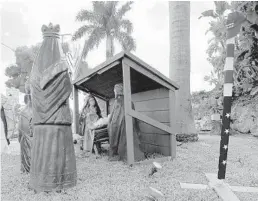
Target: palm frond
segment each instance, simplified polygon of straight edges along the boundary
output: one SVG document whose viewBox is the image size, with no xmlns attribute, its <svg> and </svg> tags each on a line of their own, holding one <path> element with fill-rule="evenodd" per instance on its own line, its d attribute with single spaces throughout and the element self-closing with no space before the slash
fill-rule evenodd
<svg viewBox="0 0 258 201">
<path fill-rule="evenodd" d="M 110 16 L 105 19 L 106 23 L 105 25 L 107 32 L 111 32 L 109 33 L 116 31 L 114 30 L 118 30 L 120 26 L 120 20 L 115 17 L 115 16 L 112 15 Z"/>
<path fill-rule="evenodd" d="M 87 10 L 81 9 L 83 10 L 79 11 L 76 17 L 76 21 L 81 21 L 79 22 L 87 21 L 94 24 L 98 24 L 99 23 L 98 21 L 98 17 L 95 12 L 94 12 Z"/>
<path fill-rule="evenodd" d="M 92 31 L 92 32 L 89 37 L 85 42 L 82 52 L 82 58 L 85 58 L 87 56 L 88 52 L 95 48 L 96 47 L 98 47 L 101 41 L 105 36 L 105 30 L 103 28 L 97 27 Z"/>
<path fill-rule="evenodd" d="M 94 1 L 92 2 L 93 8 L 93 12 L 99 14 L 103 14 L 101 13 L 105 12 L 105 2 L 103 1 Z"/>
<path fill-rule="evenodd" d="M 226 32 L 225 21 L 223 20 L 219 20 L 215 21 L 212 21 L 208 24 L 210 24 L 209 28 L 206 32 L 205 34 L 208 34 L 206 33 L 211 32 L 216 38 L 220 40 L 224 40 L 224 39 L 226 36 Z"/>
<path fill-rule="evenodd" d="M 126 13 L 127 12 L 131 9 L 131 5 L 133 4 L 133 1 L 130 1 L 128 2 L 123 5 L 122 5 L 120 9 L 118 9 L 116 16 L 118 19 L 121 19 Z"/>
<path fill-rule="evenodd" d="M 210 32 L 212 31 L 212 26 L 210 26 L 206 31 L 205 34 L 206 35 Z M 211 23 L 209 24 L 211 25 Z"/>
<path fill-rule="evenodd" d="M 115 16 L 116 12 L 116 8 L 119 2 L 117 1 L 110 1 L 106 2 L 105 8 L 106 6 L 106 11 L 107 11 L 109 16 Z"/>
<path fill-rule="evenodd" d="M 132 36 L 125 32 L 121 31 L 120 32 L 116 32 L 115 35 L 114 34 L 116 40 L 121 44 L 124 51 L 131 51 L 136 49 L 136 44 L 135 40 Z"/>
<path fill-rule="evenodd" d="M 209 39 L 207 43 L 209 44 L 217 39 L 214 37 L 213 37 Z"/>
<path fill-rule="evenodd" d="M 131 34 L 133 30 L 133 25 L 131 21 L 129 20 L 124 19 L 126 20 L 121 20 L 120 22 L 120 26 L 126 33 Z"/>
<path fill-rule="evenodd" d="M 94 1 L 92 2 L 93 6 L 93 12 L 95 13 L 96 17 L 98 20 L 99 24 L 101 24 L 103 26 L 105 23 L 105 17 L 106 13 L 105 15 L 106 11 L 105 2 L 103 1 Z"/>
<path fill-rule="evenodd" d="M 116 8 L 118 3 L 118 1 L 108 1 L 105 6 L 106 8 L 105 16 L 106 20 L 105 18 L 106 24 L 105 23 L 107 31 L 108 32 L 112 32 L 112 30 L 114 30 L 118 28 L 119 24 L 119 19 L 115 17 L 116 12 Z"/>
<path fill-rule="evenodd" d="M 72 40 L 74 41 L 81 38 L 87 33 L 87 34 L 91 34 L 96 27 L 92 25 L 85 25 L 81 27 L 73 34 Z"/>
</svg>

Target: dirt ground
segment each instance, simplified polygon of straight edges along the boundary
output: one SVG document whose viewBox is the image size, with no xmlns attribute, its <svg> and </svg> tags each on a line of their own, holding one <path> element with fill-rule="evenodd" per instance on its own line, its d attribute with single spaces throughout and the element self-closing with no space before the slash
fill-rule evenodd
<svg viewBox="0 0 258 201">
<path fill-rule="evenodd" d="M 201 135 L 199 141 L 194 143 L 187 143 L 177 147 L 177 157 L 175 160 L 162 163 L 163 168 L 151 177 L 148 177 L 152 166 L 151 164 L 145 164 L 137 165 L 131 168 L 121 162 L 109 162 L 106 155 L 98 159 L 93 156 L 89 158 L 83 159 L 77 157 L 77 163 L 78 179 L 77 186 L 60 193 L 44 193 L 36 194 L 32 191 L 28 190 L 27 186 L 29 179 L 29 175 L 20 173 L 19 143 L 12 142 L 11 150 L 11 154 L 1 153 L 1 197 L 3 201 L 16 200 L 35 200 L 39 201 L 44 200 L 60 200 L 64 201 L 73 200 L 89 201 L 98 200 L 128 200 L 133 201 L 148 200 L 146 197 L 147 193 L 146 189 L 150 186 L 159 190 L 166 196 L 159 200 L 180 201 L 220 201 L 216 193 L 210 189 L 207 190 L 181 189 L 179 182 L 202 184 L 209 184 L 204 173 L 213 173 L 217 174 L 219 151 L 219 136 Z M 227 170 L 226 181 L 229 185 L 240 186 L 247 186 L 258 187 L 258 138 L 247 136 L 230 136 Z M 258 201 L 258 193 L 246 193 L 234 192 L 241 201 Z M 76 154 L 78 151 L 78 147 L 76 147 Z"/>
</svg>

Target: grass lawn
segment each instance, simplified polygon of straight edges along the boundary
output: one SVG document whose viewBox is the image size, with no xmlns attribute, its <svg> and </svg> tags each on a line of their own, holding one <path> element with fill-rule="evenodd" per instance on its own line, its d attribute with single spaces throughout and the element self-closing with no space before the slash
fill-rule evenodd
<svg viewBox="0 0 258 201">
<path fill-rule="evenodd" d="M 208 184 L 204 173 L 217 173 L 219 150 L 219 136 L 200 135 L 200 141 L 193 143 L 188 143 L 177 147 L 177 157 L 175 160 L 162 163 L 163 168 L 153 175 L 152 178 L 148 177 L 152 164 L 143 164 L 137 165 L 131 168 L 121 162 L 108 162 L 106 155 L 98 159 L 92 157 L 85 159 L 77 158 L 77 163 L 78 179 L 77 186 L 59 194 L 55 193 L 46 194 L 46 193 L 35 194 L 27 189 L 27 185 L 29 180 L 29 175 L 20 174 L 20 156 L 3 154 L 1 156 L 1 196 L 3 201 L 14 200 L 34 201 L 47 200 L 65 200 L 79 200 L 83 201 L 102 200 L 112 201 L 119 200 L 128 200 L 132 201 L 149 200 L 145 197 L 147 187 L 151 186 L 161 191 L 166 196 L 160 200 L 179 201 L 221 201 L 213 190 L 197 190 L 181 189 L 179 182 L 204 184 Z M 258 138 L 238 135 L 239 136 L 230 136 L 226 182 L 231 185 L 248 186 L 258 187 Z M 241 201 L 258 201 L 258 193 L 244 193 L 234 192 Z"/>
</svg>

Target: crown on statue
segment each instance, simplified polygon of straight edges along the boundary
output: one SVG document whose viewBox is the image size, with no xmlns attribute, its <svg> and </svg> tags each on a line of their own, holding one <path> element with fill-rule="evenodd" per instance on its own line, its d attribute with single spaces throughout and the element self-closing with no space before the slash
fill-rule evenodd
<svg viewBox="0 0 258 201">
<path fill-rule="evenodd" d="M 60 26 L 58 24 L 54 26 L 51 22 L 48 26 L 44 25 L 42 26 L 41 30 L 43 34 L 43 37 L 55 37 L 59 38 Z"/>
</svg>

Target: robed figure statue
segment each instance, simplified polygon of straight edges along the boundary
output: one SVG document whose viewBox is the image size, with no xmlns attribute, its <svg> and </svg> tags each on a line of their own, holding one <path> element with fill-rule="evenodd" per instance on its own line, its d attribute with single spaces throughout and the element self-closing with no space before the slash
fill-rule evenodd
<svg viewBox="0 0 258 201">
<path fill-rule="evenodd" d="M 10 142 L 8 138 L 8 128 L 7 121 L 5 113 L 4 105 L 6 102 L 7 101 L 6 98 L 5 99 L 1 93 L 1 153 L 6 151 L 9 152 L 10 150 L 9 148 Z"/>
<path fill-rule="evenodd" d="M 33 142 L 31 155 L 30 188 L 34 189 L 37 192 L 46 191 L 44 192 L 55 191 L 59 192 L 61 189 L 68 188 L 75 186 L 77 181 L 77 175 L 75 154 L 71 126 L 72 121 L 69 106 L 69 98 L 72 88 L 68 71 L 68 64 L 64 56 L 59 39 L 59 33 L 60 29 L 59 25 L 53 26 L 50 22 L 49 26 L 42 25 L 43 41 L 31 72 L 32 107 L 33 115 L 33 122 L 34 126 L 33 131 Z"/>
<path fill-rule="evenodd" d="M 110 115 L 108 127 L 109 141 L 110 142 L 109 159 L 111 161 L 119 160 L 123 160 L 123 161 L 127 160 L 127 148 L 126 139 L 125 118 L 124 101 L 123 90 L 123 86 L 120 82 L 120 84 L 116 84 L 114 88 L 115 98 L 112 111 Z M 141 149 L 140 143 L 139 128 L 138 123 L 134 118 L 133 123 L 133 129 L 134 153 L 134 157 L 135 161 L 140 161 L 145 159 L 145 155 L 143 151 Z M 134 110 L 134 105 L 132 102 L 132 107 Z"/>
<path fill-rule="evenodd" d="M 31 99 L 29 82 L 25 82 L 25 92 L 24 101 L 26 105 L 24 109 L 21 111 L 20 116 L 18 127 L 18 134 L 19 132 L 18 138 L 19 143 L 20 141 L 21 155 L 21 171 L 24 173 L 29 173 L 30 171 L 31 153 L 32 139 L 33 135 L 32 124 L 32 116 Z"/>
<path fill-rule="evenodd" d="M 96 122 L 101 118 L 102 118 L 101 111 L 95 97 L 90 94 L 85 98 L 85 102 L 79 117 L 80 133 L 83 137 L 83 151 L 82 156 L 85 157 L 89 156 L 93 149 L 94 135 L 94 131 L 95 130 L 91 129 Z"/>
</svg>

